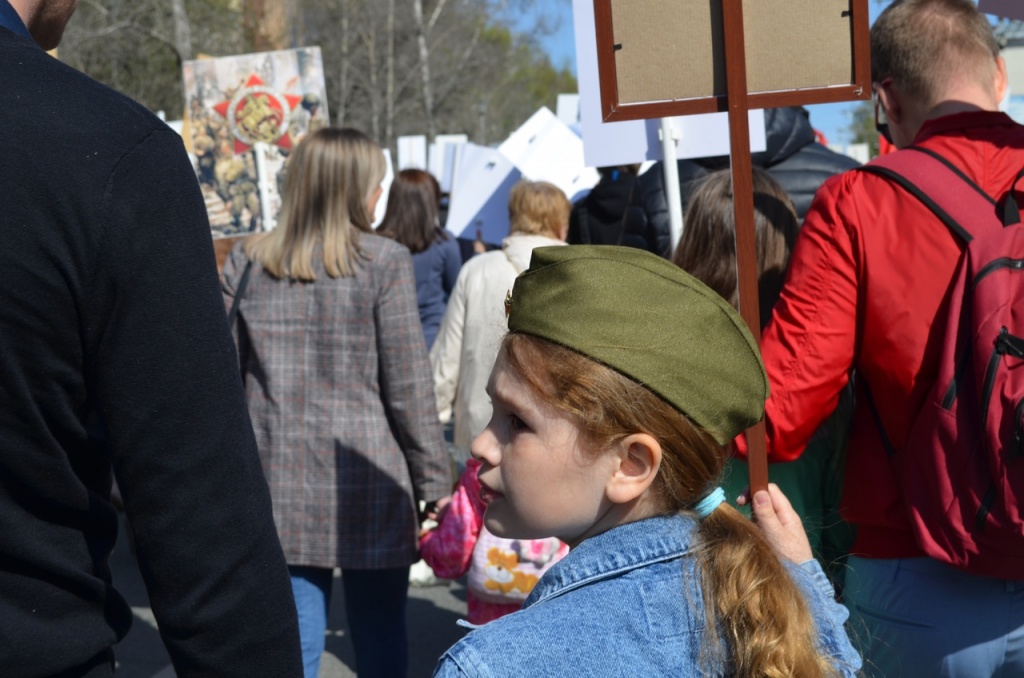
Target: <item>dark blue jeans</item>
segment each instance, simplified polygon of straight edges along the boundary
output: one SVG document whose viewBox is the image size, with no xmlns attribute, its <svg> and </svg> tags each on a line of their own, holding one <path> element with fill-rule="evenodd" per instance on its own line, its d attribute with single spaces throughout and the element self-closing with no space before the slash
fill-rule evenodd
<svg viewBox="0 0 1024 678">
<path fill-rule="evenodd" d="M 342 581 L 345 598 L 346 614 L 356 658 L 356 673 L 362 678 L 404 678 L 408 671 L 408 649 L 406 619 L 409 567 L 375 570 L 342 570 Z M 334 572 L 328 568 L 289 566 L 299 620 L 305 678 L 317 678 L 322 653 Z"/>
</svg>

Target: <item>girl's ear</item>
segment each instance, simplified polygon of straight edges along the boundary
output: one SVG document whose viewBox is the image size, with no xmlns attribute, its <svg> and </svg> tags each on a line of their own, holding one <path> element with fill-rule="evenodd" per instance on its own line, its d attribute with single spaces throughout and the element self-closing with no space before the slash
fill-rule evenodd
<svg viewBox="0 0 1024 678">
<path fill-rule="evenodd" d="M 606 496 L 612 503 L 625 504 L 642 496 L 653 482 L 657 475 L 662 457 L 662 449 L 658 441 L 651 435 L 644 433 L 638 433 L 627 436 L 619 442 L 615 451 L 616 459 L 616 466 L 606 486 Z"/>
</svg>

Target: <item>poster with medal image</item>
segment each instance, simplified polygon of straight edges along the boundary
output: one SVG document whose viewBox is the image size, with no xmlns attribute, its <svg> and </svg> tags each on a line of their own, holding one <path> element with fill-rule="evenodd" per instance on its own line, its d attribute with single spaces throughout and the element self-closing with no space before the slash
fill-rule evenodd
<svg viewBox="0 0 1024 678">
<path fill-rule="evenodd" d="M 318 46 L 288 50 L 186 61 L 183 66 L 187 126 L 200 185 L 206 202 L 213 238 L 234 237 L 273 229 L 279 208 L 286 160 L 291 151 L 307 133 L 329 125 L 322 57 Z"/>
</svg>

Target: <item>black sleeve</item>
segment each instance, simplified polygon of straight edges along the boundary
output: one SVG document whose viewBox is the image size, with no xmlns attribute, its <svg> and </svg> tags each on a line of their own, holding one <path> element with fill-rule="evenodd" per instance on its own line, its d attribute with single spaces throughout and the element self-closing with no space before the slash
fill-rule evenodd
<svg viewBox="0 0 1024 678">
<path fill-rule="evenodd" d="M 672 241 L 672 220 L 669 214 L 669 201 L 665 191 L 665 169 L 661 163 L 656 163 L 637 178 L 630 205 L 640 210 L 645 220 L 643 225 L 644 239 L 649 245 L 651 252 L 661 257 L 672 258 L 672 250 L 675 245 Z"/>
<path fill-rule="evenodd" d="M 106 434 L 154 614 L 178 676 L 301 676 L 296 615 L 285 562 L 273 523 L 268 489 L 258 458 L 220 290 L 204 204 L 194 174 L 176 134 L 161 130 L 150 135 L 119 162 L 109 180 L 103 201 L 104 229 L 85 318 L 87 379 Z"/>
<path fill-rule="evenodd" d="M 786 191 L 792 200 L 796 209 L 800 224 L 809 210 L 815 194 L 824 182 L 833 175 L 854 169 L 860 165 L 856 160 L 834 152 L 819 143 L 813 143 L 805 146 L 788 158 L 768 168 L 769 173 Z"/>
<path fill-rule="evenodd" d="M 574 204 L 570 213 L 566 242 L 569 244 L 589 244 L 589 237 L 585 242 L 581 229 L 581 215 L 585 209 L 584 201 L 581 200 Z"/>
<path fill-rule="evenodd" d="M 648 228 L 655 234 L 656 247 L 663 251 L 657 253 L 662 254 L 671 248 L 671 226 L 666 194 L 664 188 L 664 169 L 661 161 L 653 165 L 638 178 L 638 184 L 634 199 L 643 209 L 646 216 Z"/>
</svg>

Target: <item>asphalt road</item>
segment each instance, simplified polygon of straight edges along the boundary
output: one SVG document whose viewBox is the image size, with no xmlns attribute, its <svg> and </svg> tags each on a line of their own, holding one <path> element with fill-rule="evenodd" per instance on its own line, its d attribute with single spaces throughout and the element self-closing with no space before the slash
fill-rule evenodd
<svg viewBox="0 0 1024 678">
<path fill-rule="evenodd" d="M 117 674 L 120 678 L 175 678 L 175 674 L 159 636 L 156 623 L 150 610 L 146 591 L 123 530 L 111 559 L 111 564 L 115 585 L 132 607 L 135 618 L 129 634 L 114 648 L 118 665 Z M 439 656 L 466 632 L 455 623 L 466 614 L 465 589 L 461 582 L 452 582 L 448 585 L 410 588 L 408 608 L 410 651 L 410 678 L 430 677 Z M 341 583 L 337 580 L 333 589 L 325 651 L 321 665 L 320 678 L 350 678 L 356 676 L 354 659 L 344 616 L 344 603 Z"/>
</svg>

